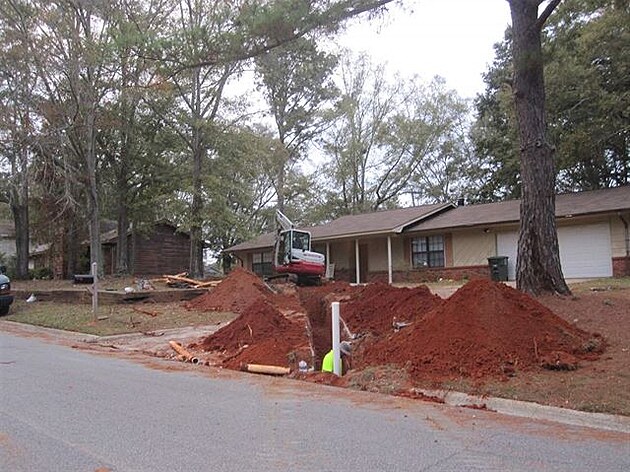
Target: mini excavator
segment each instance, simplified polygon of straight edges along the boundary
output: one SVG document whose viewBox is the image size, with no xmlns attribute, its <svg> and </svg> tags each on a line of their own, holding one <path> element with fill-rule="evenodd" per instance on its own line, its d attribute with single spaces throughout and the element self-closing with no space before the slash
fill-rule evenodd
<svg viewBox="0 0 630 472">
<path fill-rule="evenodd" d="M 317 252 L 311 251 L 311 236 L 310 232 L 296 229 L 290 219 L 277 209 L 276 218 L 278 228 L 274 250 L 274 270 L 280 274 L 287 274 L 295 280 L 298 285 L 312 285 L 321 283 L 321 279 L 325 273 L 325 256 Z"/>
</svg>

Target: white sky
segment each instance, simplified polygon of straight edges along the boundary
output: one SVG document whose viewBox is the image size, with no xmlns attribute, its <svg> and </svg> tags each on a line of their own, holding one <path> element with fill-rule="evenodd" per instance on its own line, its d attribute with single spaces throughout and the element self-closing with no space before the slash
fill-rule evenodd
<svg viewBox="0 0 630 472">
<path fill-rule="evenodd" d="M 364 20 L 349 27 L 346 33 L 337 40 L 340 45 L 355 51 L 368 53 L 375 63 L 388 63 L 390 72 L 398 72 L 404 76 L 418 75 L 425 81 L 429 81 L 435 74 L 445 78 L 447 87 L 457 90 L 462 97 L 471 98 L 485 90 L 481 75 L 494 58 L 493 44 L 502 40 L 507 25 L 511 22 L 508 2 L 504 0 L 404 0 L 402 9 L 397 5 L 393 6 L 383 19 L 368 22 Z"/>
</svg>

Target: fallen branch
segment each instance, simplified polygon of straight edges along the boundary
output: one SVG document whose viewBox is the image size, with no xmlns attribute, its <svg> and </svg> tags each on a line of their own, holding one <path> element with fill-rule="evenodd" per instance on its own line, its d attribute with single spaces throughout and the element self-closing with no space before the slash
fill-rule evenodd
<svg viewBox="0 0 630 472">
<path fill-rule="evenodd" d="M 148 315 L 152 317 L 156 317 L 158 314 L 158 312 L 152 312 L 147 310 L 143 310 L 135 307 L 132 307 L 133 310 L 139 313 Z"/>
</svg>

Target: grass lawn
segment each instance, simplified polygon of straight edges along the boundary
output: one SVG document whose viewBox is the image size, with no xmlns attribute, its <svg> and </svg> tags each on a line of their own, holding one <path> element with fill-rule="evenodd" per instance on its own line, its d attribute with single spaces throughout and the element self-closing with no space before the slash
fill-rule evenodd
<svg viewBox="0 0 630 472">
<path fill-rule="evenodd" d="M 211 325 L 232 320 L 235 316 L 230 313 L 189 311 L 183 306 L 182 302 L 168 303 L 145 303 L 122 305 L 101 305 L 96 319 L 93 314 L 91 305 L 48 302 L 27 303 L 21 300 L 16 300 L 11 308 L 9 315 L 2 319 L 40 326 L 64 330 L 104 336 L 109 335 L 140 332 L 148 332 L 164 329 L 203 325 Z"/>
</svg>

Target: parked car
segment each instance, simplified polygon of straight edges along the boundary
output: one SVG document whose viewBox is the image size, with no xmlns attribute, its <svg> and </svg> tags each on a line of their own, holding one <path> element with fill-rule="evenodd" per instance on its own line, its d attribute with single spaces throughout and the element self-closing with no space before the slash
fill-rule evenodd
<svg viewBox="0 0 630 472">
<path fill-rule="evenodd" d="M 10 307 L 13 302 L 14 298 L 11 292 L 11 286 L 9 277 L 4 274 L 4 267 L 0 267 L 0 316 L 7 315 Z"/>
</svg>

